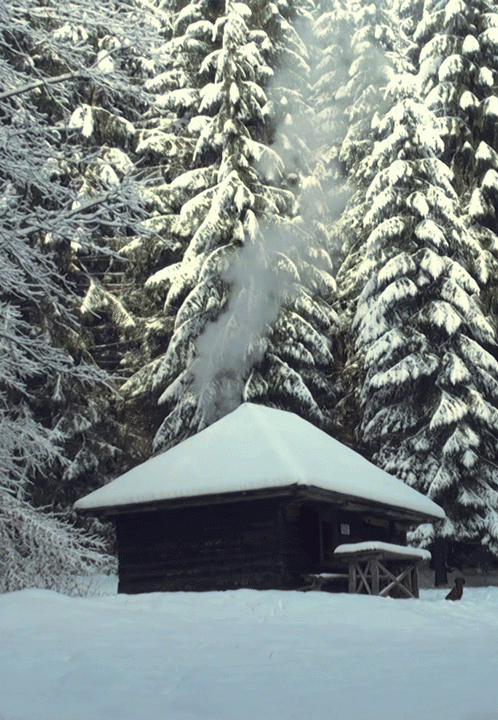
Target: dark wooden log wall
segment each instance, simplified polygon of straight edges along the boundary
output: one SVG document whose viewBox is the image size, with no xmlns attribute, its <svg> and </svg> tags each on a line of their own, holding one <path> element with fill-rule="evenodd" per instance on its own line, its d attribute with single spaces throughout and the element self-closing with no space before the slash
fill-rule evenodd
<svg viewBox="0 0 498 720">
<path fill-rule="evenodd" d="M 117 517 L 117 531 L 119 566 L 119 592 L 130 593 L 159 591 L 204 590 L 222 590 L 246 587 L 262 589 L 286 587 L 283 549 L 285 525 L 282 518 L 281 499 L 234 502 L 220 505 L 163 510 Z"/>
<path fill-rule="evenodd" d="M 320 502 L 308 502 L 288 496 L 279 497 L 250 499 L 200 506 L 195 505 L 122 515 L 116 517 L 119 566 L 119 592 L 134 593 L 158 591 L 221 590 L 242 588 L 269 589 L 297 589 L 303 587 L 303 577 L 315 573 L 341 573 L 345 570 L 332 553 L 339 544 L 375 540 L 405 545 L 407 524 L 367 512 L 348 512 L 337 506 Z"/>
</svg>

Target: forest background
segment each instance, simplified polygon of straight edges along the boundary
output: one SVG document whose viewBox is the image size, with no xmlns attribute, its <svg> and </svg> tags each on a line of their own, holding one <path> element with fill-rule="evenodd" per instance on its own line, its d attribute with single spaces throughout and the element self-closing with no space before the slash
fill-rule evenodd
<svg viewBox="0 0 498 720">
<path fill-rule="evenodd" d="M 296 412 L 443 506 L 449 519 L 440 525 L 422 525 L 410 535 L 411 543 L 432 549 L 450 567 L 470 563 L 486 569 L 498 559 L 498 294 L 498 5 L 492 0 L 276 0 L 98 0 L 8 0 L 0 12 L 0 591 L 35 585 L 66 590 L 75 572 L 112 567 L 110 531 L 96 521 L 76 528 L 70 507 L 79 497 L 149 457 L 199 431 L 246 400 Z"/>
</svg>

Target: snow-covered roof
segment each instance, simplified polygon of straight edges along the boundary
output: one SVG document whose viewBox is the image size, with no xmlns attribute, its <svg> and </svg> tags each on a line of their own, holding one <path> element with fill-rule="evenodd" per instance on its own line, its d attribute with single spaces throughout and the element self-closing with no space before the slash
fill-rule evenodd
<svg viewBox="0 0 498 720">
<path fill-rule="evenodd" d="M 75 503 L 76 510 L 104 510 L 116 507 L 139 505 L 173 499 L 283 487 L 294 485 L 310 486 L 413 511 L 435 519 L 445 519 L 445 512 L 429 499 L 374 465 L 358 454 L 295 414 L 250 403 L 244 403 L 231 413 L 167 451 L 150 459 Z"/>
</svg>

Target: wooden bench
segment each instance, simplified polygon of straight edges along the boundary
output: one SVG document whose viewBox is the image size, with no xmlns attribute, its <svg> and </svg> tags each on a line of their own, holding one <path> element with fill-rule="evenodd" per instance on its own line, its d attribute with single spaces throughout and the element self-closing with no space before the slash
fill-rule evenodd
<svg viewBox="0 0 498 720">
<path fill-rule="evenodd" d="M 374 541 L 369 541 L 358 543 L 339 545 L 334 552 L 334 557 L 349 565 L 349 593 L 367 593 L 372 595 L 419 598 L 418 571 L 419 565 L 430 560 L 431 554 L 427 551 L 389 543 Z"/>
</svg>

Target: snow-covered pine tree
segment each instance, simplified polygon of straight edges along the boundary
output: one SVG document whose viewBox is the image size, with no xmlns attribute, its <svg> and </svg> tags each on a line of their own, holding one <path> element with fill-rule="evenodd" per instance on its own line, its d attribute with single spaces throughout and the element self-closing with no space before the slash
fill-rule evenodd
<svg viewBox="0 0 498 720">
<path fill-rule="evenodd" d="M 342 233 L 337 228 L 337 222 L 348 196 L 347 181 L 351 169 L 340 155 L 341 148 L 348 133 L 348 105 L 353 103 L 347 91 L 352 85 L 349 73 L 354 62 L 353 38 L 357 25 L 359 4 L 338 1 L 333 3 L 318 3 L 315 14 L 311 55 L 311 90 L 310 103 L 314 111 L 313 122 L 315 173 L 319 180 L 326 198 L 324 219 L 331 239 L 329 251 L 335 266 L 339 264 L 340 251 L 343 243 Z M 355 146 L 359 150 L 368 140 L 363 136 Z"/>
<path fill-rule="evenodd" d="M 440 537 L 463 542 L 480 540 L 496 553 L 496 474 L 490 452 L 496 443 L 496 383 L 493 379 L 495 332 L 483 313 L 479 297 L 486 275 L 478 242 L 461 215 L 453 171 L 444 163 L 447 137 L 439 120 L 419 95 L 420 77 L 410 74 L 393 79 L 394 102 L 390 110 L 375 122 L 376 143 L 371 157 L 363 163 L 362 174 L 370 183 L 365 197 L 370 206 L 364 218 L 365 256 L 354 281 L 360 292 L 353 328 L 357 351 L 353 361 L 363 367 L 365 375 L 361 392 L 362 420 L 358 433 L 364 449 L 378 464 L 439 502 L 448 513 L 448 521 L 437 532 Z M 411 540 L 428 546 L 436 539 L 435 527 L 420 527 Z"/>
<path fill-rule="evenodd" d="M 285 183 L 297 194 L 296 213 L 290 222 L 283 218 L 283 225 L 279 230 L 281 241 L 274 271 L 281 272 L 281 258 L 285 256 L 293 263 L 297 272 L 289 285 L 289 278 L 284 280 L 285 288 L 281 294 L 279 314 L 266 339 L 268 344 L 262 362 L 252 369 L 244 394 L 244 398 L 295 411 L 314 423 L 330 427 L 330 418 L 336 399 L 337 388 L 332 376 L 332 343 L 335 332 L 336 316 L 330 305 L 336 291 L 331 258 L 331 237 L 327 222 L 330 213 L 329 200 L 316 167 L 318 154 L 316 118 L 310 102 L 310 64 L 313 60 L 310 40 L 313 36 L 312 4 L 301 0 L 297 2 L 280 2 L 267 25 L 273 51 L 270 61 L 274 75 L 268 94 L 270 105 L 269 115 L 271 132 L 268 139 L 283 161 Z M 268 250 L 273 251 L 271 243 L 267 243 Z M 277 283 L 282 283 L 282 277 L 277 277 Z"/>
<path fill-rule="evenodd" d="M 303 179 L 307 171 L 291 110 L 304 104 L 296 76 L 306 88 L 306 49 L 293 26 L 294 12 L 290 2 L 276 5 L 259 2 L 216 4 L 202 0 L 185 5 L 174 18 L 174 35 L 171 42 L 171 68 L 163 76 L 164 85 L 150 84 L 160 90 L 178 83 L 173 99 L 158 100 L 176 137 L 194 147 L 189 166 L 167 171 L 166 182 L 153 189 L 161 214 L 151 218 L 163 247 L 161 255 L 149 256 L 149 268 L 156 270 L 144 283 L 156 308 L 145 322 L 143 353 L 152 360 L 132 376 L 122 389 L 129 397 L 158 399 L 166 416 L 156 436 L 155 448 L 164 448 L 207 425 L 246 399 L 292 408 L 317 422 L 325 422 L 316 398 L 329 392 L 326 376 L 331 364 L 330 339 L 333 318 L 329 304 L 334 287 L 328 255 L 299 216 L 299 202 L 307 207 L 310 188 Z M 293 77 L 292 88 L 286 87 L 282 77 Z M 143 252 L 137 269 L 144 275 Z M 206 52 L 200 63 L 199 52 Z"/>
<path fill-rule="evenodd" d="M 413 38 L 418 46 L 419 81 L 421 93 L 427 105 L 438 116 L 445 147 L 444 159 L 454 172 L 456 187 L 464 206 L 470 203 L 469 214 L 472 219 L 489 224 L 493 211 L 489 208 L 491 176 L 482 184 L 487 170 L 492 169 L 492 153 L 495 131 L 493 67 L 496 47 L 493 43 L 493 23 L 498 23 L 494 5 L 486 1 L 449 0 L 441 3 L 426 2 L 421 20 L 415 27 Z"/>
<path fill-rule="evenodd" d="M 318 155 L 317 172 L 327 192 L 328 227 L 331 238 L 330 252 L 337 267 L 338 294 L 336 305 L 340 319 L 337 337 L 338 361 L 337 372 L 343 396 L 336 406 L 334 413 L 335 432 L 344 442 L 355 445 L 356 441 L 354 429 L 359 417 L 355 387 L 359 383 L 353 366 L 349 361 L 349 329 L 356 307 L 358 292 L 357 273 L 364 260 L 363 216 L 368 209 L 365 203 L 366 185 L 358 172 L 362 159 L 372 151 L 373 136 L 370 128 L 374 115 L 385 107 L 384 92 L 391 73 L 408 65 L 399 48 L 402 41 L 390 26 L 389 4 L 379 6 L 366 2 L 345 3 L 338 0 L 332 3 L 320 3 L 315 28 L 318 44 L 312 100 L 316 113 L 316 131 L 320 144 Z"/>
<path fill-rule="evenodd" d="M 496 334 L 496 319 L 489 310 L 493 305 L 493 287 L 496 274 L 496 239 L 492 230 L 494 222 L 492 168 L 485 168 L 490 154 L 483 135 L 489 140 L 494 134 L 494 121 L 489 115 L 494 93 L 490 80 L 492 72 L 485 69 L 493 63 L 493 32 L 487 33 L 479 40 L 483 27 L 490 28 L 497 17 L 492 4 L 485 2 L 458 2 L 425 3 L 423 15 L 412 36 L 420 48 L 418 59 L 418 83 L 426 104 L 437 116 L 444 147 L 443 159 L 453 172 L 453 185 L 458 194 L 463 219 L 468 224 L 475 241 L 465 249 L 464 265 L 479 283 L 480 306 Z M 486 529 L 495 525 L 494 515 L 498 507 L 492 491 L 496 487 L 493 469 L 496 428 L 491 417 L 487 419 L 477 413 L 473 425 L 480 436 L 479 454 L 486 468 L 473 469 L 478 473 L 482 471 L 489 480 L 491 490 L 485 500 L 474 501 L 474 513 L 485 520 L 479 524 L 474 518 L 467 540 L 472 543 L 480 543 L 496 554 L 496 542 Z M 485 388 L 473 377 L 484 400 L 493 406 L 496 402 L 496 387 L 487 383 Z M 493 348 L 493 344 L 488 337 L 483 344 L 484 352 Z M 452 552 L 457 554 L 459 546 L 452 542 Z M 468 552 L 468 542 L 464 542 L 463 552 Z M 464 476 L 465 485 L 469 482 Z"/>
<path fill-rule="evenodd" d="M 495 330 L 496 322 L 489 310 L 493 305 L 493 279 L 496 275 L 496 240 L 488 228 L 493 226 L 492 175 L 481 161 L 490 154 L 481 136 L 484 126 L 488 135 L 493 123 L 489 115 L 489 96 L 494 93 L 490 82 L 491 72 L 485 69 L 492 62 L 492 53 L 487 34 L 482 39 L 482 49 L 478 39 L 483 27 L 492 27 L 494 11 L 490 3 L 471 3 L 458 1 L 438 3 L 425 2 L 420 22 L 414 26 L 413 37 L 418 46 L 419 86 L 427 104 L 437 117 L 444 146 L 443 158 L 453 172 L 453 184 L 459 196 L 459 204 L 463 211 L 462 217 L 468 224 L 477 242 L 468 251 L 465 260 L 467 268 L 480 284 L 480 305 Z M 483 428 L 481 453 L 487 461 L 493 462 L 494 454 L 482 453 L 494 443 L 485 437 L 490 432 L 492 438 L 496 430 L 492 427 Z M 488 544 L 490 537 L 483 531 L 470 533 L 469 542 Z M 480 515 L 493 513 L 493 499 L 487 497 L 487 510 L 476 506 Z M 494 390 L 489 386 L 483 396 L 488 400 L 493 396 Z M 459 545 L 452 542 L 453 555 L 459 551 Z M 468 542 L 463 547 L 463 553 L 468 552 Z M 487 524 L 494 522 L 488 517 Z"/>
<path fill-rule="evenodd" d="M 74 305 L 79 305 L 83 330 L 60 327 L 59 342 L 109 373 L 120 372 L 120 360 L 125 350 L 134 350 L 135 323 L 120 301 L 125 264 L 116 251 L 136 232 L 146 210 L 142 197 L 148 180 L 146 163 L 136 148 L 140 141 L 140 123 L 149 98 L 142 88 L 147 78 L 162 69 L 161 49 L 170 30 L 169 14 L 147 0 L 111 1 L 97 5 L 86 0 L 79 0 L 69 6 L 50 1 L 41 8 L 35 3 L 12 2 L 4 11 L 4 27 L 15 27 L 15 34 L 7 32 L 3 60 L 6 79 L 3 97 L 8 119 L 5 131 L 20 140 L 6 145 L 6 167 L 14 186 L 22 186 L 23 204 L 15 204 L 27 227 L 23 230 L 27 238 L 35 238 L 41 248 L 52 250 Z M 66 504 L 119 470 L 120 460 L 127 465 L 136 448 L 148 444 L 143 432 L 133 442 L 121 436 L 129 430 L 115 421 L 115 397 L 109 388 L 79 399 L 72 386 L 62 388 L 51 412 L 63 415 L 64 433 L 72 461 L 60 475 L 53 472 L 47 485 L 37 484 L 38 501 Z"/>
<path fill-rule="evenodd" d="M 313 101 L 317 117 L 317 126 L 328 148 L 325 157 L 341 178 L 348 175 L 371 149 L 370 122 L 373 114 L 382 104 L 382 93 L 389 71 L 389 60 L 400 41 L 390 25 L 389 2 L 380 6 L 361 0 L 352 3 L 334 0 L 334 2 L 320 3 L 322 9 L 315 22 L 317 62 L 314 71 Z"/>
<path fill-rule="evenodd" d="M 498 14 L 495 4 L 484 0 L 478 3 L 469 3 L 465 10 L 465 16 L 468 22 L 461 52 L 471 70 L 467 85 L 459 97 L 458 116 L 469 130 L 462 154 L 462 199 L 469 222 L 478 234 L 479 240 L 490 266 L 489 277 L 483 301 L 492 319 L 496 323 L 498 300 L 498 289 L 496 285 L 498 253 L 497 235 L 498 181 L 498 136 L 496 132 L 496 123 L 498 115 L 498 100 L 496 94 L 496 78 L 498 70 L 496 55 L 498 44 Z"/>
<path fill-rule="evenodd" d="M 3 551 L 1 561 L 2 588 L 16 589 L 31 582 L 60 588 L 65 577 L 55 578 L 63 565 L 81 570 L 91 565 L 103 567 L 109 561 L 93 551 L 99 544 L 44 512 L 33 509 L 32 503 L 64 510 L 78 494 L 101 481 L 117 451 L 106 432 L 108 425 L 110 388 L 102 372 L 89 363 L 88 335 L 81 332 L 73 312 L 82 273 L 88 278 L 84 257 L 101 257 L 108 265 L 110 254 L 99 249 L 114 233 L 133 225 L 136 202 L 132 183 L 119 182 L 127 174 L 124 155 L 111 148 L 90 147 L 89 111 L 81 133 L 70 117 L 79 101 L 95 106 L 97 96 L 132 107 L 129 98 L 138 94 L 124 79 L 126 68 L 112 66 L 133 61 L 133 52 L 123 47 L 134 40 L 138 14 L 132 19 L 121 3 L 108 2 L 99 7 L 84 0 L 67 5 L 48 1 L 43 4 L 13 0 L 0 8 L 1 137 L 0 244 L 1 263 L 0 300 L 2 307 L 2 369 L 0 422 L 2 427 L 1 533 Z M 102 110 L 99 128 L 103 128 L 111 112 Z"/>
<path fill-rule="evenodd" d="M 90 366 L 77 361 L 59 345 L 61 327 L 76 333 L 76 323 L 68 311 L 62 277 L 58 274 L 52 256 L 41 250 L 23 230 L 24 218 L 15 207 L 18 198 L 22 210 L 21 183 L 12 182 L 8 193 L 3 193 L 0 220 L 0 494 L 0 591 L 13 590 L 32 585 L 67 590 L 71 584 L 69 573 L 111 567 L 110 558 L 103 554 L 104 545 L 43 510 L 36 510 L 31 501 L 61 501 L 65 494 L 60 478 L 75 460 L 71 456 L 66 428 L 80 414 L 86 424 L 81 433 L 88 438 L 88 419 L 92 396 L 97 385 L 105 392 L 103 378 Z M 30 164 L 25 160 L 17 171 L 40 170 L 34 162 Z M 64 393 L 69 391 L 80 407 L 63 403 Z M 8 162 L 2 162 L 3 172 L 8 172 Z M 56 484 L 49 481 L 54 476 L 60 479 Z"/>
</svg>

